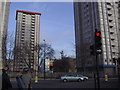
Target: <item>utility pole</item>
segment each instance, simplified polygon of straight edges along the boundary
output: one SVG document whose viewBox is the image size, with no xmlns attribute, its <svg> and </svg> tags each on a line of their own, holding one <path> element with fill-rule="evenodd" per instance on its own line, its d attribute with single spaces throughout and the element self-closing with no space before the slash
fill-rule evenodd
<svg viewBox="0 0 120 90">
<path fill-rule="evenodd" d="M 45 70 L 46 72 L 45 67 L 45 43 L 46 45 L 45 40 L 43 40 L 44 42 L 44 81 L 45 79 L 46 74 L 45 76 L 46 73 Z"/>
<path fill-rule="evenodd" d="M 98 55 L 96 53 L 96 73 L 97 77 L 95 77 L 96 79 L 97 86 L 97 90 L 100 90 L 100 86 L 99 73 L 99 68 L 98 59 Z"/>
<path fill-rule="evenodd" d="M 39 45 L 37 45 L 36 48 L 36 52 L 38 52 L 38 61 L 36 61 L 36 74 L 35 79 L 35 83 L 38 83 L 38 75 L 39 63 Z"/>
</svg>

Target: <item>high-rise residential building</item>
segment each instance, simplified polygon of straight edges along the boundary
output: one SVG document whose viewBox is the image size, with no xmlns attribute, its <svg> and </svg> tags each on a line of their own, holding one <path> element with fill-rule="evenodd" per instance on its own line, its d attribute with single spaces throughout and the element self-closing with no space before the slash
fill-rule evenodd
<svg viewBox="0 0 120 90">
<path fill-rule="evenodd" d="M 75 26 L 75 37 L 76 47 L 77 67 L 76 67 L 78 72 L 88 73 L 92 76 L 95 72 L 95 56 L 92 56 L 90 53 L 90 46 L 95 44 L 95 36 L 94 38 L 95 33 L 95 29 L 97 29 L 101 31 L 102 43 L 102 55 L 101 53 L 98 57 L 99 71 L 101 76 L 103 76 L 106 74 L 113 76 L 117 73 L 117 67 L 116 69 L 117 64 L 117 60 L 115 60 L 119 58 L 120 49 L 119 44 L 119 36 L 118 17 L 118 3 L 116 2 L 75 2 L 74 4 L 74 8 Z"/>
<path fill-rule="evenodd" d="M 38 47 L 40 39 L 40 17 L 41 13 L 32 12 L 20 10 L 17 10 L 16 13 L 16 29 L 15 44 L 14 65 L 14 71 L 21 71 L 24 69 L 22 68 L 28 67 L 34 70 L 38 70 L 38 54 L 39 52 Z"/>
<path fill-rule="evenodd" d="M 6 56 L 6 40 L 7 36 L 8 22 L 9 12 L 10 4 L 9 0 L 4 0 L 4 2 L 0 1 L 0 67 L 2 67 L 7 63 L 5 62 Z"/>
</svg>

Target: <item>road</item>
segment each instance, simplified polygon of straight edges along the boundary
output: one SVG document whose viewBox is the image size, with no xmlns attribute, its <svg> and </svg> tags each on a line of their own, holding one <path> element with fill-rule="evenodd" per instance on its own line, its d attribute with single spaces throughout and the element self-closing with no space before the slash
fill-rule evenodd
<svg viewBox="0 0 120 90">
<path fill-rule="evenodd" d="M 90 79 L 86 81 L 76 82 L 67 82 L 65 83 L 59 80 L 39 80 L 38 84 L 37 82 L 36 84 L 33 79 L 32 83 L 32 87 L 35 88 L 95 88 L 94 81 L 94 79 L 91 79 L 90 77 Z M 120 88 L 120 86 L 117 79 L 109 79 L 106 83 L 104 79 L 100 79 L 100 87 L 103 88 Z M 15 79 L 16 78 L 12 79 L 11 80 L 13 87 L 13 88 L 17 88 L 17 84 Z"/>
</svg>

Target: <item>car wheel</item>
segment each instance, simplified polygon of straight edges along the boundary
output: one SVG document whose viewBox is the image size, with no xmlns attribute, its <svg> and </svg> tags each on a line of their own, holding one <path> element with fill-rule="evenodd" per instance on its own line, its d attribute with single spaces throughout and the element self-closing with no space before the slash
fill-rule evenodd
<svg viewBox="0 0 120 90">
<path fill-rule="evenodd" d="M 79 79 L 77 81 L 79 82 L 83 80 Z"/>
<path fill-rule="evenodd" d="M 87 79 L 85 77 L 83 81 L 87 81 Z"/>
<path fill-rule="evenodd" d="M 63 82 L 67 82 L 67 79 L 63 79 Z"/>
</svg>

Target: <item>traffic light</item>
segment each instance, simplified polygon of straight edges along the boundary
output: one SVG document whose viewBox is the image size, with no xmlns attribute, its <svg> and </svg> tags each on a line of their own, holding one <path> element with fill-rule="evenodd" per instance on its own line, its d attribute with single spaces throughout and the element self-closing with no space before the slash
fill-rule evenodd
<svg viewBox="0 0 120 90">
<path fill-rule="evenodd" d="M 116 63 L 116 59 L 114 57 L 113 59 L 113 63 Z"/>
<path fill-rule="evenodd" d="M 50 71 L 54 70 L 53 69 L 53 64 L 50 64 Z"/>
<path fill-rule="evenodd" d="M 9 68 L 7 64 L 4 68 L 4 70 L 9 70 Z"/>
<path fill-rule="evenodd" d="M 95 46 L 96 52 L 97 54 L 101 54 L 102 53 L 102 49 L 101 36 L 101 31 L 100 31 L 96 29 L 95 32 Z"/>
<path fill-rule="evenodd" d="M 90 55 L 95 55 L 95 49 L 94 45 L 91 45 L 90 48 Z"/>
</svg>

